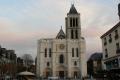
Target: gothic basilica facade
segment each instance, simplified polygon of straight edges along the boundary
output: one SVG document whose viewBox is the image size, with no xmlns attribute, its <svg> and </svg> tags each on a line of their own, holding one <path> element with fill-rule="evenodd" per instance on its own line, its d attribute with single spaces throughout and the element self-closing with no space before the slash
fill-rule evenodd
<svg viewBox="0 0 120 80">
<path fill-rule="evenodd" d="M 42 39 L 38 40 L 37 54 L 37 58 L 36 69 L 37 73 L 36 73 L 38 77 L 44 77 L 46 78 L 50 76 L 65 78 L 65 77 L 74 78 L 78 78 L 86 76 L 87 73 L 86 68 L 86 63 L 85 52 L 86 48 L 85 44 L 85 40 L 81 35 L 81 26 L 80 17 L 80 13 L 78 13 L 74 5 L 71 5 L 70 11 L 67 13 L 67 17 L 65 19 L 65 34 L 64 32 L 62 28 L 61 28 L 56 37 L 57 38 L 50 38 Z"/>
</svg>

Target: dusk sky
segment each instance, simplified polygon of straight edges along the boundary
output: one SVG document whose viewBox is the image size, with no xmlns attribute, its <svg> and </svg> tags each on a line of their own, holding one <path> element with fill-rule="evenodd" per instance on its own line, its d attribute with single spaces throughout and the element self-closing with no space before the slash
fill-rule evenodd
<svg viewBox="0 0 120 80">
<path fill-rule="evenodd" d="M 6 48 L 15 50 L 16 54 L 19 56 L 20 56 L 27 53 L 27 54 L 31 54 L 34 58 L 36 56 L 37 52 L 37 40 L 38 40 L 42 38 L 55 38 L 61 26 L 63 26 L 63 29 L 65 29 L 65 18 L 70 8 L 72 2 L 73 4 L 73 0 L 0 0 L 0 44 L 1 46 Z M 86 48 L 87 48 L 86 52 L 88 56 L 87 57 L 91 54 L 95 52 L 102 52 L 102 49 L 100 36 L 103 34 L 112 27 L 119 21 L 118 12 L 118 4 L 120 1 L 118 0 L 74 0 L 74 3 L 77 10 L 81 15 L 81 20 L 82 36 L 84 36 L 86 40 Z"/>
</svg>

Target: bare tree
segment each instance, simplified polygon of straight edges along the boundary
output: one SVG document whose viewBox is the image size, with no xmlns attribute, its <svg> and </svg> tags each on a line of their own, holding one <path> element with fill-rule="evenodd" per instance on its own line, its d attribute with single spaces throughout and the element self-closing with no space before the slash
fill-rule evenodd
<svg viewBox="0 0 120 80">
<path fill-rule="evenodd" d="M 27 67 L 33 64 L 34 61 L 33 60 L 32 56 L 29 54 L 24 54 L 22 57 L 22 58 L 24 61 L 25 66 Z"/>
</svg>

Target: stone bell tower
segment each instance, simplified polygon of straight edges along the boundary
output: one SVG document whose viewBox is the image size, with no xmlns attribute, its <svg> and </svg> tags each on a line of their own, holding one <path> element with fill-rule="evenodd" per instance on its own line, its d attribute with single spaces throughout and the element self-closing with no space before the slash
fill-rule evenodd
<svg viewBox="0 0 120 80">
<path fill-rule="evenodd" d="M 72 4 L 69 12 L 67 15 L 67 17 L 65 19 L 66 23 L 65 21 L 66 25 L 65 24 L 66 28 L 66 38 L 69 39 L 80 39 L 81 37 L 81 28 L 80 17 L 80 13 L 78 13 L 74 5 L 75 4 Z"/>
</svg>

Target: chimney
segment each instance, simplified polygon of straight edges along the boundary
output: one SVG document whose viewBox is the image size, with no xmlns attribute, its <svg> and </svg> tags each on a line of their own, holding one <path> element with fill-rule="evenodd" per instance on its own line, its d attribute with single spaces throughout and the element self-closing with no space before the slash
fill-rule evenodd
<svg viewBox="0 0 120 80">
<path fill-rule="evenodd" d="M 120 2 L 118 5 L 118 14 L 120 20 Z"/>
</svg>

